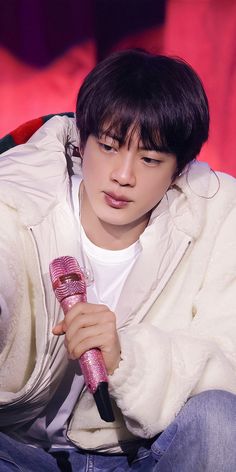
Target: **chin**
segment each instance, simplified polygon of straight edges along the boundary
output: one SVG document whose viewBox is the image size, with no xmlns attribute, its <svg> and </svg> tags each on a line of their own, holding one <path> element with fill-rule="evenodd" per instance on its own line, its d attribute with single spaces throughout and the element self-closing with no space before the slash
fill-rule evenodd
<svg viewBox="0 0 236 472">
<path fill-rule="evenodd" d="M 129 225 L 132 221 L 129 220 L 131 219 L 126 218 L 120 213 L 121 214 L 113 215 L 98 215 L 99 220 L 105 224 L 110 225 L 118 226 Z"/>
</svg>

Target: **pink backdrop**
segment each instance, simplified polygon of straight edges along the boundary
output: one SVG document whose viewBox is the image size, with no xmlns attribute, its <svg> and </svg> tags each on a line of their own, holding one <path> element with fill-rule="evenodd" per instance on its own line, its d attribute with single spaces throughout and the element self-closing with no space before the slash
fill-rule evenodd
<svg viewBox="0 0 236 472">
<path fill-rule="evenodd" d="M 139 46 L 147 48 L 151 51 L 180 56 L 186 60 L 197 70 L 205 85 L 209 100 L 211 113 L 211 123 L 210 138 L 208 143 L 201 152 L 200 159 L 206 160 L 216 169 L 228 172 L 236 176 L 236 140 L 234 126 L 236 115 L 236 0 L 168 0 L 166 4 L 165 22 L 160 26 L 152 26 L 136 33 L 128 34 L 111 45 L 110 50 Z M 74 111 L 77 92 L 83 78 L 96 63 L 96 41 L 91 37 L 71 47 L 63 54 L 41 68 L 27 64 L 18 58 L 6 47 L 0 46 L 0 136 L 4 135 L 23 122 L 44 114 L 68 111 Z"/>
</svg>

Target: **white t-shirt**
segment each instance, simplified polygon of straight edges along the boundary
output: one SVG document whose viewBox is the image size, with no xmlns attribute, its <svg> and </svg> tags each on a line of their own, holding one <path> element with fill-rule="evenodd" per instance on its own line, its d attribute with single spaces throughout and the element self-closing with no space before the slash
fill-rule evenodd
<svg viewBox="0 0 236 472">
<path fill-rule="evenodd" d="M 131 269 L 137 258 L 141 250 L 140 242 L 137 241 L 125 249 L 119 250 L 110 250 L 98 247 L 89 240 L 84 231 L 80 223 L 79 194 L 79 187 L 82 180 L 77 176 L 72 176 L 72 198 L 75 216 L 78 224 L 78 231 L 86 265 L 92 280 L 91 284 L 87 288 L 87 301 L 93 303 L 101 303 L 107 305 L 111 310 L 115 312 L 116 307 L 120 294 Z"/>
</svg>

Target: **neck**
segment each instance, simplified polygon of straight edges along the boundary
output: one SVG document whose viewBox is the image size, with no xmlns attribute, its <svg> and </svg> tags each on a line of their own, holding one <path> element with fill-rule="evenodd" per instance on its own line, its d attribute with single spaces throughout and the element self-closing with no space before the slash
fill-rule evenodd
<svg viewBox="0 0 236 472">
<path fill-rule="evenodd" d="M 110 225 L 103 222 L 98 219 L 96 223 L 92 225 L 92 231 L 90 225 L 88 225 L 82 221 L 83 228 L 87 236 L 93 243 L 99 247 L 106 249 L 115 250 L 120 250 L 128 247 L 138 240 L 140 235 L 146 227 L 146 221 L 144 225 L 140 223 L 137 227 L 137 222 L 133 231 L 132 232 L 129 224 L 120 228 L 115 225 Z"/>
</svg>

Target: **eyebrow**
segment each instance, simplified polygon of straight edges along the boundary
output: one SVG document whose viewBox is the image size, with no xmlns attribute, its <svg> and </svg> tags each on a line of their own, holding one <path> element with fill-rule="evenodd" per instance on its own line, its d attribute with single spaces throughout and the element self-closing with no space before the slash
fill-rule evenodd
<svg viewBox="0 0 236 472">
<path fill-rule="evenodd" d="M 149 149 L 143 146 L 139 146 L 139 150 L 144 151 L 155 152 L 166 153 L 170 153 L 170 151 L 167 147 L 163 146 L 159 145 L 161 146 L 156 145 L 155 147 L 151 149 L 151 148 Z"/>
<path fill-rule="evenodd" d="M 105 132 L 101 131 L 103 132 L 99 133 L 99 137 L 101 138 L 104 137 L 104 138 L 108 137 L 120 143 L 121 141 L 121 139 L 117 136 L 114 134 L 111 133 L 113 132 Z"/>
</svg>

